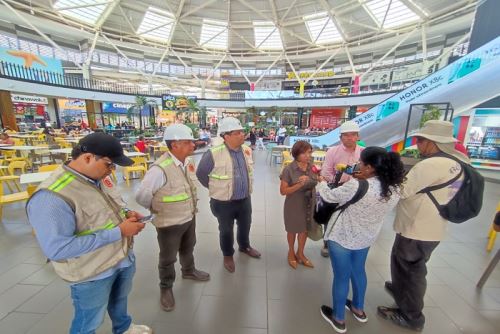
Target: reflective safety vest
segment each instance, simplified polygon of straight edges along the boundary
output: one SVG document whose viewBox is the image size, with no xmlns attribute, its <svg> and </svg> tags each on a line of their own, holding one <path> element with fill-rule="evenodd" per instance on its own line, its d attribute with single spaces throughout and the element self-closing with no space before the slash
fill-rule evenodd
<svg viewBox="0 0 500 334">
<path fill-rule="evenodd" d="M 35 193 L 41 190 L 49 191 L 61 198 L 73 209 L 76 221 L 75 237 L 80 237 L 92 234 L 102 230 L 112 229 L 119 225 L 125 218 L 122 208 L 118 202 L 117 194 L 109 184 L 103 184 L 110 181 L 105 179 L 101 182 L 100 189 L 90 183 L 67 167 L 63 166 L 54 171 L 49 178 L 40 184 Z M 51 261 L 56 273 L 63 279 L 69 282 L 75 283 L 95 276 L 113 267 L 126 257 L 132 245 L 132 238 L 124 238 L 77 257 L 56 261 Z"/>
<path fill-rule="evenodd" d="M 161 158 L 153 164 L 162 169 L 166 179 L 167 183 L 155 193 L 152 200 L 151 208 L 151 212 L 155 214 L 153 224 L 159 228 L 187 223 L 193 219 L 196 213 L 197 195 L 195 183 L 196 181 L 195 166 L 190 157 L 186 158 L 187 162 L 185 172 L 181 167 L 176 165 L 170 153 L 166 152 Z"/>
<path fill-rule="evenodd" d="M 222 144 L 211 148 L 214 163 L 214 167 L 209 176 L 209 196 L 217 200 L 224 201 L 229 201 L 233 195 L 233 188 L 234 184 L 233 175 L 233 162 L 229 150 L 225 144 Z M 242 145 L 243 152 L 246 164 L 248 174 L 249 196 L 252 192 L 253 186 L 253 161 L 251 148 L 245 145 Z"/>
</svg>

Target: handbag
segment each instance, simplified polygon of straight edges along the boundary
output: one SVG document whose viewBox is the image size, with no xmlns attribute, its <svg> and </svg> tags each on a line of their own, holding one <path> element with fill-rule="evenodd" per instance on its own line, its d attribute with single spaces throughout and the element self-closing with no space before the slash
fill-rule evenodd
<svg viewBox="0 0 500 334">
<path fill-rule="evenodd" d="M 356 192 L 352 198 L 344 204 L 339 206 L 339 203 L 329 203 L 321 199 L 321 197 L 318 199 L 315 211 L 313 217 L 317 224 L 322 225 L 327 225 L 330 219 L 334 212 L 339 211 L 343 212 L 346 208 L 355 203 L 359 201 L 366 193 L 368 189 L 368 181 L 360 178 L 358 188 Z"/>
</svg>

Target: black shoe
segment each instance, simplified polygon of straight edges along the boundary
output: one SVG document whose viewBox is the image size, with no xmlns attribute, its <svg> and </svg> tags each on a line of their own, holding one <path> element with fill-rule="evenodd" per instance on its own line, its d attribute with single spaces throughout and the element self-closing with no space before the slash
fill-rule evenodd
<svg viewBox="0 0 500 334">
<path fill-rule="evenodd" d="M 347 298 L 345 308 L 351 312 L 356 320 L 360 321 L 358 322 L 366 323 L 368 320 L 366 313 L 363 310 L 362 314 L 359 314 L 353 311 L 352 308 L 352 301 L 348 299 Z"/>
<path fill-rule="evenodd" d="M 382 306 L 378 306 L 377 309 L 379 315 L 386 320 L 388 320 L 397 325 L 401 327 L 419 332 L 423 330 L 423 325 L 419 326 L 411 325 L 405 317 L 401 312 L 399 308 L 391 308 Z"/>
<path fill-rule="evenodd" d="M 333 309 L 325 305 L 321 305 L 320 312 L 322 316 L 333 328 L 336 332 L 340 333 L 344 333 L 347 331 L 345 323 L 341 323 L 337 322 L 333 316 Z"/>
<path fill-rule="evenodd" d="M 384 285 L 384 287 L 388 294 L 390 294 L 393 299 L 395 298 L 394 295 L 394 290 L 393 285 L 391 281 L 386 281 Z"/>
</svg>

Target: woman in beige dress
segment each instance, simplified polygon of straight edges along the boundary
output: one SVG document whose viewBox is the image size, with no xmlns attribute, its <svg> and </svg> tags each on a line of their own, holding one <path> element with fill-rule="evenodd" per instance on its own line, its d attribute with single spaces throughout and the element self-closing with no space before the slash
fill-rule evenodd
<svg viewBox="0 0 500 334">
<path fill-rule="evenodd" d="M 293 146 L 291 151 L 294 161 L 283 169 L 281 176 L 280 193 L 286 196 L 284 207 L 284 216 L 285 228 L 289 247 L 288 256 L 288 263 L 293 269 L 297 268 L 297 262 L 307 267 L 313 268 L 311 261 L 304 256 L 304 249 L 307 238 L 307 224 L 313 223 L 313 215 L 315 204 L 315 187 L 317 183 L 317 177 L 311 170 L 312 165 L 311 161 L 312 147 L 307 141 L 297 141 Z M 295 254 L 295 239 L 298 238 L 298 248 Z"/>
</svg>

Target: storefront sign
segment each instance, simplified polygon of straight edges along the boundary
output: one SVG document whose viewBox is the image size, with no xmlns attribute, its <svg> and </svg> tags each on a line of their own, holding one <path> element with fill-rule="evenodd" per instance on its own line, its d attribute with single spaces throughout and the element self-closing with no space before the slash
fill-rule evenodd
<svg viewBox="0 0 500 334">
<path fill-rule="evenodd" d="M 128 110 L 134 106 L 134 104 L 127 103 L 113 102 L 103 102 L 103 113 L 108 113 L 127 114 Z"/>
<path fill-rule="evenodd" d="M 86 105 L 84 100 L 68 99 L 58 99 L 57 102 L 58 102 L 59 112 L 62 118 L 63 117 L 68 116 L 77 117 L 81 117 L 81 114 L 86 112 Z"/>
<path fill-rule="evenodd" d="M 340 119 L 344 113 L 344 109 L 334 109 L 336 108 L 331 109 L 313 108 L 312 110 L 309 127 L 312 128 L 329 129 L 336 128 L 339 124 Z"/>
<path fill-rule="evenodd" d="M 46 97 L 32 96 L 23 95 L 15 94 L 11 94 L 11 99 L 14 104 L 20 103 L 23 104 L 41 104 L 46 105 L 48 104 L 48 100 Z"/>
<path fill-rule="evenodd" d="M 331 77 L 335 76 L 335 72 L 332 70 L 328 70 L 326 71 L 321 71 L 315 74 L 314 78 L 320 78 Z M 309 78 L 315 72 L 299 72 L 298 74 L 300 78 Z M 295 73 L 293 72 L 287 72 L 287 79 L 291 80 L 296 79 Z"/>
<path fill-rule="evenodd" d="M 196 102 L 198 97 L 194 96 L 179 96 L 167 95 L 163 95 L 162 98 L 162 110 L 181 110 L 189 108 L 189 101 L 193 101 Z"/>
</svg>

